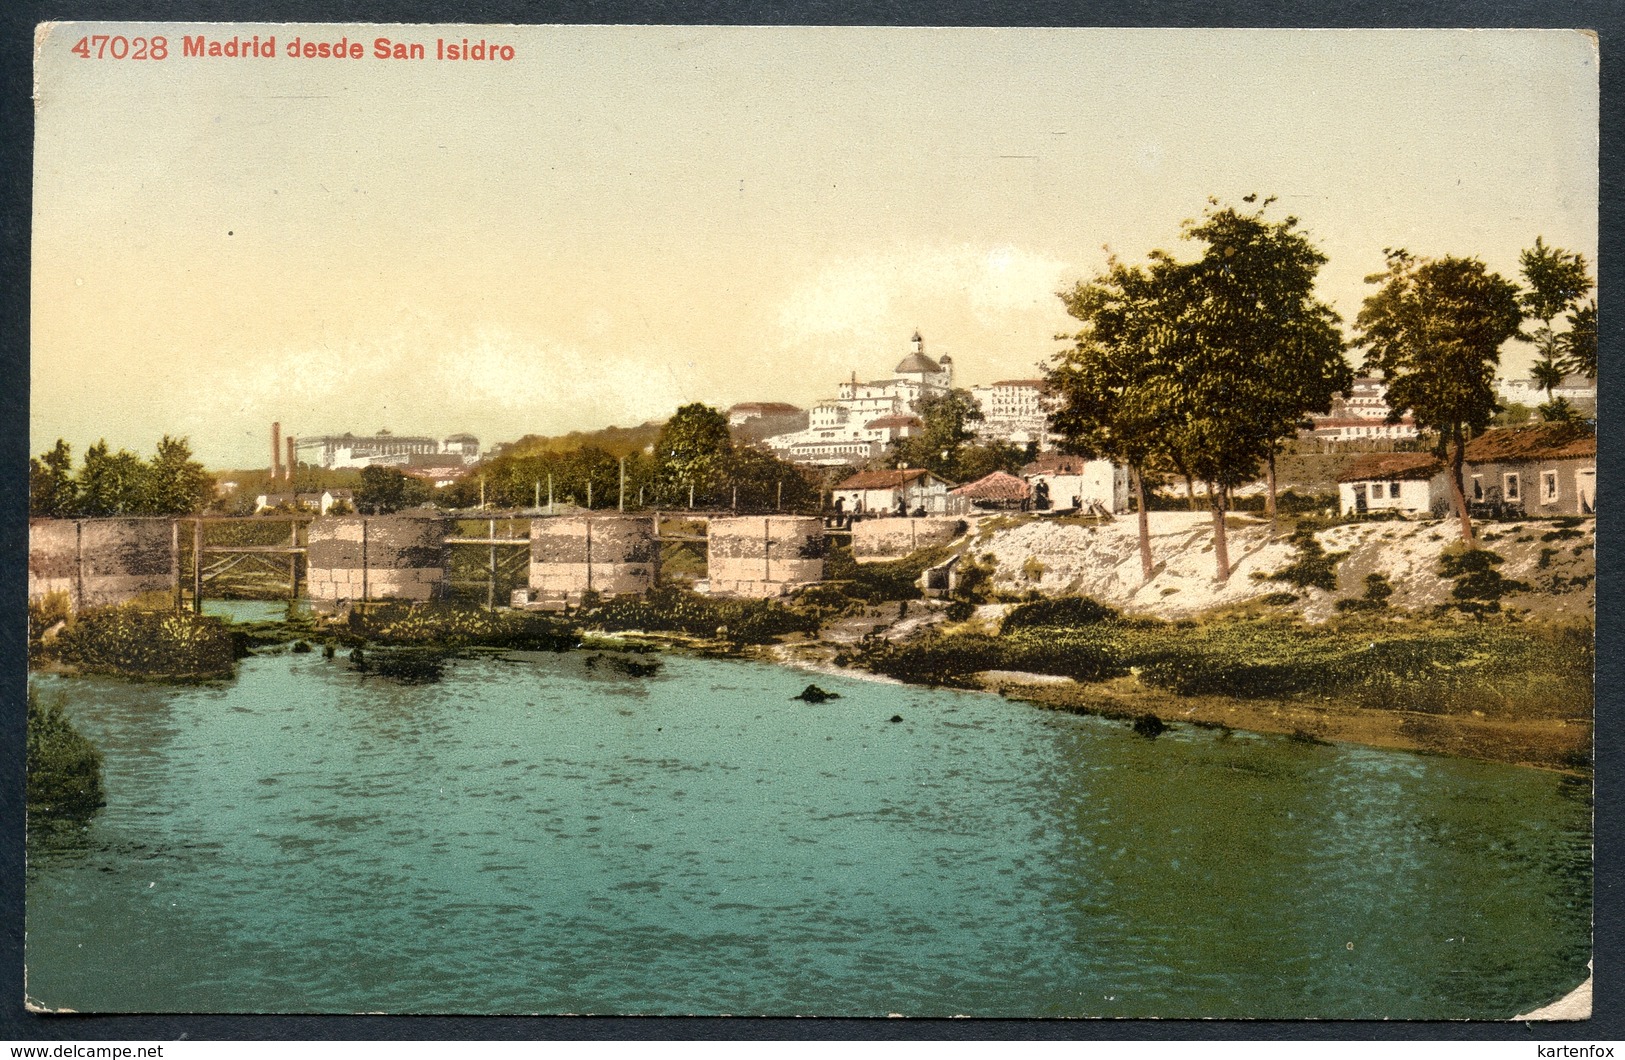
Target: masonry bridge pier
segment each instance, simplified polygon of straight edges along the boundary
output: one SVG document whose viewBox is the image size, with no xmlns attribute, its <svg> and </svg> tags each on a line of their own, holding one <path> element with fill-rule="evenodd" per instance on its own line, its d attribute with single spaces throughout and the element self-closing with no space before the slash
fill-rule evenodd
<svg viewBox="0 0 1625 1060">
<path fill-rule="evenodd" d="M 29 600 L 63 592 L 74 611 L 138 600 L 200 610 L 205 597 L 225 595 L 232 578 L 254 577 L 259 586 L 285 586 L 289 600 L 304 594 L 319 611 L 385 600 L 424 601 L 445 598 L 457 589 L 485 588 L 485 603 L 554 611 L 579 606 L 586 592 L 605 597 L 648 592 L 660 583 L 662 546 L 671 541 L 703 544 L 706 567 L 705 590 L 720 595 L 771 599 L 822 580 L 828 539 L 852 532 L 827 526 L 819 516 L 696 511 L 539 513 L 535 511 L 446 513 L 425 509 L 373 516 L 274 515 L 32 520 L 30 525 Z M 500 595 L 497 586 L 517 583 L 523 588 Z"/>
</svg>

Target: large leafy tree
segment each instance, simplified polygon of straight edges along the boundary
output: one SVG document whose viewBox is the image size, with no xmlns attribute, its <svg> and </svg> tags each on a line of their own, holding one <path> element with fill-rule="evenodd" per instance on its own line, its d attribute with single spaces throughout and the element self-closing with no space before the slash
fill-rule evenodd
<svg viewBox="0 0 1625 1060">
<path fill-rule="evenodd" d="M 373 465 L 361 469 L 360 485 L 354 492 L 354 503 L 358 511 L 365 515 L 386 514 L 427 503 L 429 496 L 429 486 L 421 480 L 405 474 L 397 468 Z"/>
<path fill-rule="evenodd" d="M 1229 575 L 1222 510 L 1229 490 L 1254 479 L 1259 461 L 1267 467 L 1270 516 L 1274 517 L 1274 459 L 1284 442 L 1297 434 L 1309 412 L 1328 412 L 1334 394 L 1349 388 L 1353 374 L 1345 359 L 1338 315 L 1314 295 L 1316 277 L 1327 259 L 1298 227 L 1297 217 L 1270 221 L 1263 216 L 1274 199 L 1266 199 L 1253 211 L 1213 203 L 1201 221 L 1187 224 L 1185 236 L 1207 245 L 1193 267 L 1180 330 L 1187 341 L 1181 372 L 1188 398 L 1187 443 L 1180 463 L 1210 484 L 1221 581 Z"/>
<path fill-rule="evenodd" d="M 1194 335 L 1199 339 L 1197 354 L 1208 367 L 1200 378 L 1228 400 L 1216 410 L 1227 422 L 1225 447 L 1206 452 L 1231 452 L 1224 464 L 1251 473 L 1247 434 L 1254 431 L 1262 440 L 1269 517 L 1276 518 L 1276 454 L 1306 423 L 1306 415 L 1331 410 L 1332 397 L 1354 383 L 1354 373 L 1343 356 L 1341 321 L 1331 307 L 1315 298 L 1315 281 L 1326 260 L 1291 215 L 1274 222 L 1263 218 L 1273 199 L 1268 197 L 1252 212 L 1214 203 L 1200 223 L 1188 226 L 1185 236 L 1208 244 L 1196 266 L 1199 286 Z"/>
<path fill-rule="evenodd" d="M 697 505 L 721 503 L 726 486 L 728 464 L 733 446 L 726 418 L 718 410 L 702 403 L 693 403 L 679 408 L 662 429 L 655 444 L 656 476 L 661 498 L 665 502 L 687 503 L 691 493 Z"/>
<path fill-rule="evenodd" d="M 30 458 L 30 516 L 67 517 L 77 514 L 78 506 L 78 489 L 72 475 L 71 449 L 65 441 L 59 439 L 51 450 L 36 458 Z"/>
<path fill-rule="evenodd" d="M 188 441 L 165 435 L 158 444 L 155 456 L 148 466 L 143 503 L 148 514 L 182 514 L 202 511 L 214 493 L 214 480 L 199 462 L 193 460 Z"/>
<path fill-rule="evenodd" d="M 1489 426 L 1497 409 L 1494 382 L 1500 347 L 1509 339 L 1521 338 L 1522 311 L 1517 286 L 1471 258 L 1423 259 L 1401 250 L 1387 250 L 1387 271 L 1366 278 L 1379 288 L 1365 300 L 1356 320 L 1355 346 L 1365 348 L 1365 371 L 1382 373 L 1392 423 L 1409 411 L 1420 428 L 1437 434 L 1436 452 L 1449 463 L 1449 483 L 1464 542 L 1474 543 L 1473 527 L 1462 483 L 1465 443 Z"/>
<path fill-rule="evenodd" d="M 1580 300 L 1594 287 L 1585 258 L 1581 255 L 1546 245 L 1538 235 L 1534 245 L 1520 254 L 1520 271 L 1526 287 L 1520 294 L 1520 303 L 1528 316 L 1541 322 L 1531 337 L 1537 352 L 1537 359 L 1532 368 L 1532 379 L 1546 392 L 1547 402 L 1539 409 L 1546 420 L 1572 419 L 1574 412 L 1565 400 L 1554 398 L 1553 392 L 1569 371 L 1580 371 L 1595 378 L 1595 306 L 1591 303 L 1589 359 L 1582 348 L 1577 356 L 1571 355 L 1565 337 L 1554 330 L 1551 322 L 1561 314 L 1580 313 Z M 1574 330 L 1574 316 L 1570 316 L 1570 335 Z"/>
<path fill-rule="evenodd" d="M 1168 436 L 1177 418 L 1178 394 L 1173 370 L 1179 305 L 1179 267 L 1159 251 L 1148 266 L 1129 266 L 1113 261 L 1102 275 L 1058 294 L 1069 313 L 1082 324 L 1070 348 L 1057 353 L 1045 374 L 1054 403 L 1048 421 L 1067 451 L 1088 457 L 1109 459 L 1127 466 L 1137 501 L 1142 580 L 1149 580 L 1155 571 L 1149 533 L 1146 472 L 1154 462 L 1169 457 Z"/>
<path fill-rule="evenodd" d="M 143 501 L 148 471 L 139 457 L 124 449 L 112 453 L 104 439 L 87 448 L 77 480 L 79 499 L 79 514 L 91 517 L 105 517 L 147 513 Z"/>
<path fill-rule="evenodd" d="M 968 391 L 960 388 L 924 397 L 916 404 L 915 411 L 924 425 L 917 433 L 896 443 L 891 454 L 893 464 L 926 468 L 950 481 L 961 481 L 959 466 L 963 452 L 972 445 L 976 437 L 974 425 L 984 419 L 979 403 Z"/>
</svg>

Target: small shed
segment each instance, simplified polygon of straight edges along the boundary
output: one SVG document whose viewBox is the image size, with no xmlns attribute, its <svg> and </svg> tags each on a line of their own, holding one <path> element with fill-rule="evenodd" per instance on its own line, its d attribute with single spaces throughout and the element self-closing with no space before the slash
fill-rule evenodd
<svg viewBox="0 0 1625 1060">
<path fill-rule="evenodd" d="M 1390 512 L 1413 517 L 1442 516 L 1449 511 L 1450 503 L 1448 480 L 1443 464 L 1433 455 L 1426 453 L 1373 453 L 1362 455 L 1346 466 L 1339 476 L 1340 509 L 1344 515 Z"/>
<path fill-rule="evenodd" d="M 1127 469 L 1110 461 L 1056 453 L 1047 453 L 1022 468 L 1021 477 L 1034 492 L 1034 507 L 1041 509 L 1091 509 L 1097 506 L 1114 515 L 1129 511 L 1129 481 Z"/>
<path fill-rule="evenodd" d="M 859 472 L 833 487 L 833 503 L 846 514 L 908 514 L 922 508 L 927 514 L 946 514 L 949 506 L 948 492 L 952 484 L 926 469 L 910 468 Z"/>
<path fill-rule="evenodd" d="M 1490 430 L 1469 442 L 1465 451 L 1464 487 L 1472 503 L 1493 504 L 1534 516 L 1588 516 L 1596 513 L 1596 436 L 1581 424 L 1559 422 Z"/>
<path fill-rule="evenodd" d="M 1025 509 L 1032 495 L 1032 488 L 1022 479 L 1003 471 L 995 471 L 977 480 L 953 489 L 951 494 L 964 498 L 975 507 L 995 509 Z"/>
</svg>

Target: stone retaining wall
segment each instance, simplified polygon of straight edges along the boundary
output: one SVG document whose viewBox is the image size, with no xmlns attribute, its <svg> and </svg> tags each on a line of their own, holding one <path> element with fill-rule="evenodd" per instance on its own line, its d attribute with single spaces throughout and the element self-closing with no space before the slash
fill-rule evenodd
<svg viewBox="0 0 1625 1060">
<path fill-rule="evenodd" d="M 312 603 L 318 607 L 351 601 L 388 599 L 426 601 L 441 596 L 446 578 L 445 546 L 446 520 L 437 513 L 406 512 L 379 516 L 331 516 L 314 519 L 308 527 L 307 576 L 308 592 Z"/>
<path fill-rule="evenodd" d="M 708 574 L 711 593 L 755 597 L 776 597 L 823 579 L 825 542 L 822 521 L 815 517 L 776 516 L 712 518 L 708 530 Z"/>
<path fill-rule="evenodd" d="M 642 593 L 655 587 L 659 568 L 659 545 L 655 538 L 655 521 L 652 517 L 611 515 L 542 518 L 532 519 L 529 580 L 530 606 L 554 610 L 579 604 L 583 593 L 590 590 L 606 597 Z"/>
<path fill-rule="evenodd" d="M 891 517 L 886 518 L 855 520 L 852 525 L 852 550 L 854 559 L 860 563 L 901 558 L 921 548 L 947 544 L 963 534 L 967 525 L 964 520 L 950 517 L 934 517 L 912 518 Z"/>
<path fill-rule="evenodd" d="M 173 520 L 168 518 L 42 519 L 30 520 L 28 598 L 36 602 L 51 593 L 66 593 L 74 610 L 125 603 L 145 593 L 172 592 L 176 577 Z"/>
</svg>

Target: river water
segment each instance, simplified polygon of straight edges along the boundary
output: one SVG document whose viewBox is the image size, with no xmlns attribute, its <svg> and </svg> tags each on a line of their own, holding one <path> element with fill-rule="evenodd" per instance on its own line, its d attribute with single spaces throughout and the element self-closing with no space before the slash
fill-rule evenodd
<svg viewBox="0 0 1625 1060">
<path fill-rule="evenodd" d="M 92 678 L 34 677 L 104 751 L 108 804 L 82 833 L 31 841 L 27 897 L 27 992 L 39 1004 L 88 1011 L 571 1013 L 1252 1017 L 1510 1017 L 1563 994 L 1587 976 L 1591 882 L 1589 784 L 1559 775 L 1477 762 L 1179 727 L 1151 741 L 1115 721 L 1051 713 L 988 696 L 817 676 L 839 698 L 815 707 L 792 700 L 809 676 L 767 664 L 665 655 L 655 676 L 630 677 L 593 652 L 453 659 L 435 683 L 403 684 L 312 653 L 251 656 L 231 682 L 181 688 Z"/>
</svg>

